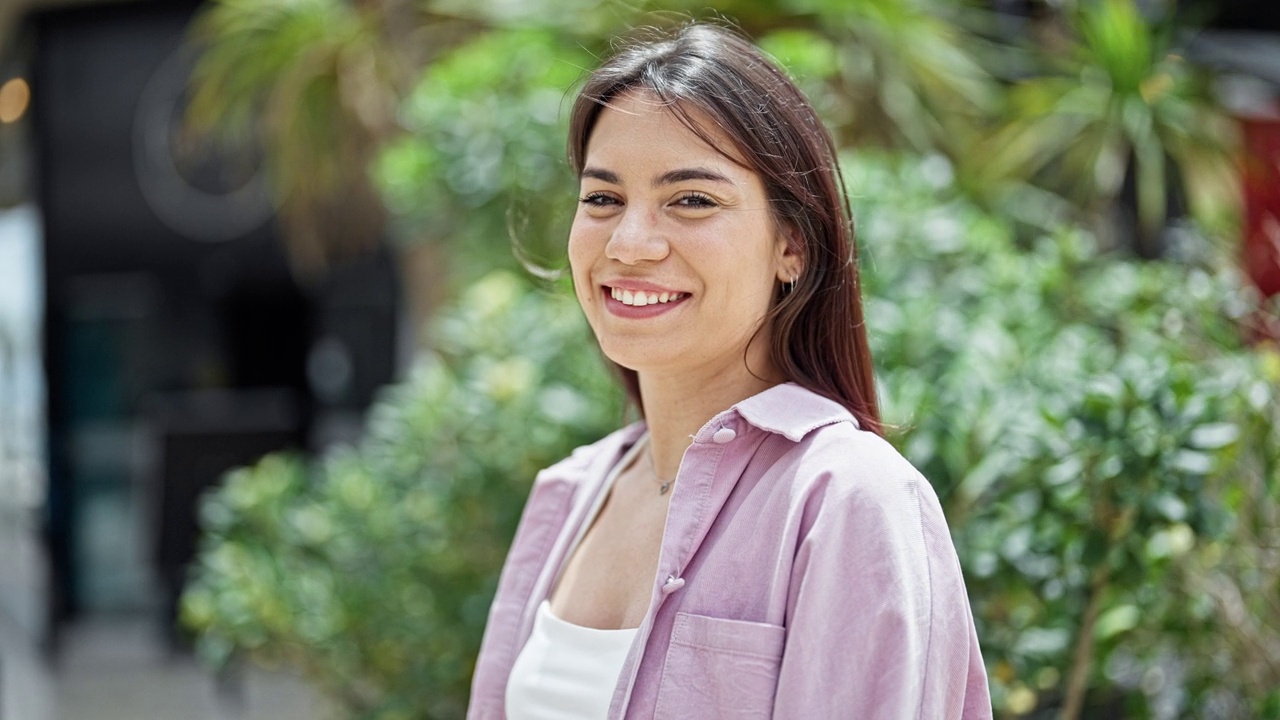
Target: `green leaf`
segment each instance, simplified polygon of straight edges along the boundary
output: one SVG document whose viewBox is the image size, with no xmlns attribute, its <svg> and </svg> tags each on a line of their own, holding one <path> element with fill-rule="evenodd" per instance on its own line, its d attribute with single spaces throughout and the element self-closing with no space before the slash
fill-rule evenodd
<svg viewBox="0 0 1280 720">
<path fill-rule="evenodd" d="M 1214 468 L 1214 457 L 1206 453 L 1186 449 L 1177 451 L 1173 454 L 1169 464 L 1173 468 L 1194 475 L 1206 475 Z"/>
<path fill-rule="evenodd" d="M 1161 529 L 1152 534 L 1145 547 L 1145 553 L 1149 559 L 1154 560 L 1182 556 L 1194 547 L 1196 540 L 1196 536 L 1192 528 L 1184 523 L 1177 523 L 1167 528 Z"/>
<path fill-rule="evenodd" d="M 759 45 L 776 59 L 794 75 L 801 78 L 824 79 L 834 76 L 838 70 L 839 63 L 837 50 L 829 39 L 813 31 L 804 29 L 785 29 L 772 32 L 760 39 Z"/>
<path fill-rule="evenodd" d="M 1018 640 L 1017 649 L 1020 653 L 1028 655 L 1054 656 L 1066 649 L 1071 639 L 1070 633 L 1066 629 L 1056 628 L 1030 628 L 1021 633 Z"/>
<path fill-rule="evenodd" d="M 1099 616 L 1095 629 L 1095 636 L 1100 640 L 1107 640 L 1121 633 L 1134 629 L 1138 624 L 1142 614 L 1135 605 L 1125 604 L 1108 609 Z"/>
<path fill-rule="evenodd" d="M 1176 522 L 1184 520 L 1187 516 L 1188 511 L 1186 504 L 1176 496 L 1170 493 L 1161 493 L 1151 503 L 1165 519 Z"/>
<path fill-rule="evenodd" d="M 1237 424 L 1226 422 L 1204 424 L 1192 430 L 1189 440 L 1190 447 L 1206 450 L 1216 450 L 1235 443 L 1240 435 L 1240 430 Z"/>
</svg>

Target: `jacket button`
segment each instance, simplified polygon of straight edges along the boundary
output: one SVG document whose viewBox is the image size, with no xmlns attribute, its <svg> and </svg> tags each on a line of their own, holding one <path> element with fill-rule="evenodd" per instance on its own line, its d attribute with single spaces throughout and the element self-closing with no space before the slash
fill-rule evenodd
<svg viewBox="0 0 1280 720">
<path fill-rule="evenodd" d="M 733 429 L 725 427 L 718 430 L 713 434 L 712 439 L 716 444 L 724 444 L 736 439 L 736 433 Z"/>
<path fill-rule="evenodd" d="M 661 589 L 664 595 L 669 595 L 684 586 L 685 582 L 684 578 L 677 578 L 673 576 L 669 576 Z"/>
</svg>

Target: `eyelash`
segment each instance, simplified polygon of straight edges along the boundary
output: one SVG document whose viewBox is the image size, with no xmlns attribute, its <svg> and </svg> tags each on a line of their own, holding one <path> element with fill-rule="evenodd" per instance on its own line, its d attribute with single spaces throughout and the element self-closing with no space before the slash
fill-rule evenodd
<svg viewBox="0 0 1280 720">
<path fill-rule="evenodd" d="M 716 203 L 710 196 L 699 192 L 689 192 L 678 198 L 676 203 L 685 207 L 697 209 L 715 207 Z M 600 192 L 594 192 L 580 198 L 579 202 L 586 205 L 601 206 L 618 203 L 615 197 Z"/>
<path fill-rule="evenodd" d="M 594 192 L 580 198 L 580 203 L 595 206 L 603 206 L 611 202 L 617 202 L 614 198 L 604 193 L 598 192 Z"/>
<path fill-rule="evenodd" d="M 677 203 L 692 208 L 708 208 L 717 206 L 715 202 L 709 195 L 698 192 L 690 192 L 678 198 Z"/>
</svg>

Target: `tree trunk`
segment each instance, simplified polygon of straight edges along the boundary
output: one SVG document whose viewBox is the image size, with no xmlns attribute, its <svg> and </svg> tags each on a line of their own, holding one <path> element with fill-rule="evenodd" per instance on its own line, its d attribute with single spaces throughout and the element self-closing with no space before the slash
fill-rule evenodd
<svg viewBox="0 0 1280 720">
<path fill-rule="evenodd" d="M 1108 568 L 1103 564 L 1095 570 L 1090 586 L 1089 600 L 1080 626 L 1069 675 L 1064 704 L 1060 717 L 1061 720 L 1079 720 L 1086 692 L 1093 659 L 1095 627 L 1102 605 L 1102 598 L 1109 582 Z"/>
</svg>

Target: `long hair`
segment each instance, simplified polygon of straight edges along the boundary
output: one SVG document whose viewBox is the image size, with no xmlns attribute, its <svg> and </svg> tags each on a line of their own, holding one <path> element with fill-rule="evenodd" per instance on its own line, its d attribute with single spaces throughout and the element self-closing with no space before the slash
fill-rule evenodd
<svg viewBox="0 0 1280 720">
<path fill-rule="evenodd" d="M 845 406 L 866 430 L 882 433 L 869 348 L 861 303 L 851 212 L 833 141 L 806 98 L 785 73 L 750 42 L 727 28 L 691 23 L 675 31 L 631 41 L 589 76 L 572 107 L 568 140 L 569 166 L 580 176 L 592 132 L 602 110 L 624 93 L 638 90 L 653 94 L 694 133 L 714 147 L 708 128 L 695 121 L 694 114 L 710 118 L 717 130 L 729 137 L 734 147 L 717 149 L 760 175 L 775 219 L 804 263 L 794 289 L 781 285 L 765 321 L 772 328 L 770 357 L 785 378 Z M 640 384 L 634 371 L 614 365 L 632 402 L 640 407 Z"/>
</svg>

